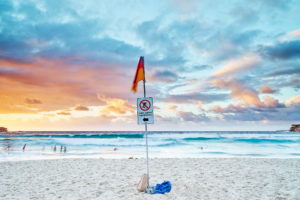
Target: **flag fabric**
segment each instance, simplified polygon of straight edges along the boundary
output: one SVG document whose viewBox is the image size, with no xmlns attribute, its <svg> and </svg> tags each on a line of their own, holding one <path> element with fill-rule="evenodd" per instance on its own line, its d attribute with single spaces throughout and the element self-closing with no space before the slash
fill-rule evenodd
<svg viewBox="0 0 300 200">
<path fill-rule="evenodd" d="M 137 92 L 138 84 L 138 82 L 142 80 L 145 81 L 144 72 L 144 57 L 141 56 L 139 60 L 139 61 L 136 72 L 132 87 L 131 91 L 132 90 L 135 94 Z"/>
</svg>

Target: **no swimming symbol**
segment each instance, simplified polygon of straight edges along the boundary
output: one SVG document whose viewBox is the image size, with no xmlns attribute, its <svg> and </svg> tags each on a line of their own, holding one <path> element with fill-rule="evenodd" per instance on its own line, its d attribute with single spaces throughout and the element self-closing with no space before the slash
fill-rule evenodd
<svg viewBox="0 0 300 200">
<path fill-rule="evenodd" d="M 147 111 L 151 108 L 151 104 L 149 100 L 145 99 L 141 101 L 139 105 L 140 109 L 143 111 Z"/>
</svg>

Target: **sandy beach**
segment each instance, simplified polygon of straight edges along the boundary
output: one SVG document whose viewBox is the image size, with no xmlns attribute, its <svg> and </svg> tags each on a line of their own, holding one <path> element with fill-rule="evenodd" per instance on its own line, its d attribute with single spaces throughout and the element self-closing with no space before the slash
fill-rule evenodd
<svg viewBox="0 0 300 200">
<path fill-rule="evenodd" d="M 145 171 L 145 159 L 65 159 L 28 161 L 0 162 L 0 184 L 1 186 L 0 199 L 113 199 L 231 199 L 300 199 L 300 159 L 248 158 L 211 158 L 189 159 L 177 159 L 150 159 L 150 184 L 154 185 L 168 179 L 172 184 L 172 188 L 171 192 L 163 195 L 159 194 L 151 195 L 139 192 L 135 189 L 141 176 Z"/>
</svg>

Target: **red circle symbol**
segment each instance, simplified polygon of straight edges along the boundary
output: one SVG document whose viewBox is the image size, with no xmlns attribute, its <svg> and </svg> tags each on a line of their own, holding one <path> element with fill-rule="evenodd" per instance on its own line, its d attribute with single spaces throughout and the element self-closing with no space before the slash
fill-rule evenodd
<svg viewBox="0 0 300 200">
<path fill-rule="evenodd" d="M 141 101 L 139 105 L 140 109 L 144 111 L 148 111 L 151 107 L 151 104 L 149 100 L 145 100 L 145 99 Z"/>
</svg>

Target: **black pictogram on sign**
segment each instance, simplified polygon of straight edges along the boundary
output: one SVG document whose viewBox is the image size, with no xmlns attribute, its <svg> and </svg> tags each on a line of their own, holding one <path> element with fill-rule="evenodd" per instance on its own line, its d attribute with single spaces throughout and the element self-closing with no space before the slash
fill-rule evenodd
<svg viewBox="0 0 300 200">
<path fill-rule="evenodd" d="M 151 104 L 149 100 L 145 100 L 145 99 L 141 101 L 139 105 L 140 109 L 143 111 L 147 111 L 151 108 Z"/>
</svg>

